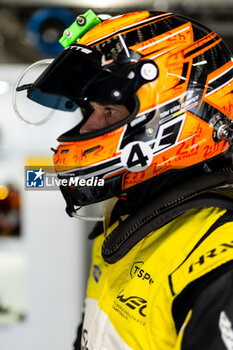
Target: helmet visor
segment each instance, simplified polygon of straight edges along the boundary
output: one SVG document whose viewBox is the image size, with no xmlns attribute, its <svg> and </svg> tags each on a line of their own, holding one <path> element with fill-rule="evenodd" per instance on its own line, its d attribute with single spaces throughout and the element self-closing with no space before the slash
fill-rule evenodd
<svg viewBox="0 0 233 350">
<path fill-rule="evenodd" d="M 105 55 L 103 55 L 95 49 L 80 45 L 73 45 L 64 50 L 35 81 L 17 88 L 17 91 L 27 90 L 27 97 L 35 102 L 50 108 L 66 111 L 74 111 L 78 106 L 80 101 L 84 99 L 105 101 L 109 103 L 123 103 L 126 99 L 126 95 L 132 94 L 138 87 L 136 83 L 132 84 L 132 79 L 135 75 L 135 64 L 131 68 L 130 59 L 127 55 L 119 55 L 121 62 L 118 60 L 117 62 L 112 59 L 106 60 Z"/>
<path fill-rule="evenodd" d="M 148 60 L 138 60 L 141 56 L 127 48 L 122 42 L 123 39 L 119 35 L 119 38 L 113 40 L 111 54 L 97 48 L 77 44 L 70 46 L 61 53 L 43 72 L 33 83 L 20 86 L 15 90 L 26 92 L 28 100 L 36 102 L 39 105 L 54 110 L 58 110 L 68 112 L 73 112 L 80 106 L 82 110 L 86 110 L 87 102 L 93 101 L 97 103 L 116 105 L 132 106 L 132 101 L 135 100 L 136 91 L 144 84 L 148 82 L 140 72 L 142 67 Z M 84 115 L 84 119 L 90 118 L 89 110 Z M 131 114 L 134 108 L 129 108 Z M 111 124 L 111 131 L 114 127 Z M 84 120 L 82 125 L 86 122 Z"/>
</svg>

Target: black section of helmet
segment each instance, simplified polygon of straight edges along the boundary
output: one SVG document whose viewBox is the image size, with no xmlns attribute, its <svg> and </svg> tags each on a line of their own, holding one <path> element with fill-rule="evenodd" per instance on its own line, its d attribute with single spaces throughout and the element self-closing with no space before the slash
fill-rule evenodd
<svg viewBox="0 0 233 350">
<path fill-rule="evenodd" d="M 74 45 L 69 47 L 60 54 L 33 84 L 28 90 L 28 98 L 47 107 L 69 111 L 73 111 L 81 101 L 86 99 L 94 101 L 100 101 L 104 103 L 125 104 L 135 93 L 140 87 L 148 81 L 143 78 L 140 73 L 141 67 L 149 61 L 151 64 L 155 65 L 154 61 L 146 60 L 135 63 L 135 59 L 130 58 L 135 56 L 135 53 L 129 50 L 127 55 L 123 58 L 119 57 L 119 60 L 105 63 L 105 57 L 93 48 L 88 48 L 82 45 Z"/>
</svg>

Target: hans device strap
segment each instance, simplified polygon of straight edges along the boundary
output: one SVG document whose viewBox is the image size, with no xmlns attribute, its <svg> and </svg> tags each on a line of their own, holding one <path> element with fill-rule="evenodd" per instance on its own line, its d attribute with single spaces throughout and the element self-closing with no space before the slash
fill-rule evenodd
<svg viewBox="0 0 233 350">
<path fill-rule="evenodd" d="M 138 211 L 131 215 L 117 226 L 106 238 L 102 247 L 102 254 L 103 258 L 107 263 L 111 264 L 115 263 L 125 256 L 129 250 L 133 247 L 148 234 L 153 231 L 164 225 L 176 217 L 191 209 L 207 207 L 218 207 L 233 210 L 233 202 L 231 189 L 231 185 L 225 185 L 225 181 L 229 184 L 229 179 L 226 180 L 224 174 L 222 177 L 218 175 L 218 180 L 212 176 L 204 177 L 200 176 L 195 179 L 192 179 L 192 183 L 186 184 L 186 187 L 180 185 L 180 189 L 177 188 L 172 192 L 166 194 L 161 198 L 152 199 L 149 204 Z M 204 189 L 209 187 L 209 191 Z M 195 189 L 191 192 L 190 188 Z M 209 186 L 208 187 L 206 181 L 208 181 Z M 232 176 L 230 173 L 228 176 Z"/>
</svg>

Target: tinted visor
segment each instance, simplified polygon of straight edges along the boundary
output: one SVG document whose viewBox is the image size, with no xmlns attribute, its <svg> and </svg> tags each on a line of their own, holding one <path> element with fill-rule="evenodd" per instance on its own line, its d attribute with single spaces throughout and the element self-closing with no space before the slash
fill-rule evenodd
<svg viewBox="0 0 233 350">
<path fill-rule="evenodd" d="M 137 90 L 144 82 L 138 73 L 140 69 L 141 63 L 135 63 L 132 57 L 135 53 L 128 50 L 125 54 L 121 50 L 117 60 L 110 59 L 106 60 L 106 56 L 95 49 L 80 45 L 73 45 L 64 50 L 35 81 L 34 83 L 26 87 L 28 98 L 44 106 L 65 111 L 74 111 L 81 103 L 85 99 L 96 101 L 100 101 L 103 103 L 124 104 Z M 23 90 L 24 87 L 19 87 L 18 91 Z"/>
</svg>

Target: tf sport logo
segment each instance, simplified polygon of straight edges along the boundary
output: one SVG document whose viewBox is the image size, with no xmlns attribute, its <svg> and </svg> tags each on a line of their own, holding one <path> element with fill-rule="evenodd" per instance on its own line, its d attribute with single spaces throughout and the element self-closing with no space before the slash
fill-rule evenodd
<svg viewBox="0 0 233 350">
<path fill-rule="evenodd" d="M 29 188 L 43 188 L 44 186 L 44 175 L 45 173 L 41 167 L 39 170 L 26 170 L 26 187 Z"/>
</svg>

